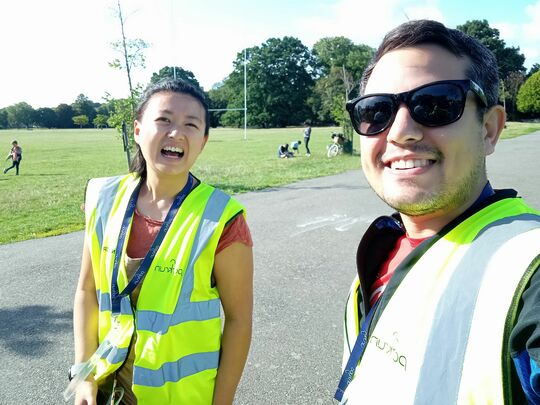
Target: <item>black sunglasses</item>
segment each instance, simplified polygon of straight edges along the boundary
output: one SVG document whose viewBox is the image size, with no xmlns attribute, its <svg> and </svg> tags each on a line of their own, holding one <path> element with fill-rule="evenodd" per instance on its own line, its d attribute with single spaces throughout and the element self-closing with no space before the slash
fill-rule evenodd
<svg viewBox="0 0 540 405">
<path fill-rule="evenodd" d="M 412 119 L 422 125 L 429 127 L 436 127 L 450 124 L 460 119 L 464 110 L 468 91 L 472 90 L 487 108 L 487 100 L 483 90 L 473 80 L 445 80 L 429 83 L 408 91 L 396 94 L 382 93 L 365 95 L 347 102 L 346 108 L 349 113 L 355 131 L 361 135 L 370 136 L 379 134 L 387 129 L 393 122 L 396 114 L 401 103 L 406 104 Z"/>
</svg>

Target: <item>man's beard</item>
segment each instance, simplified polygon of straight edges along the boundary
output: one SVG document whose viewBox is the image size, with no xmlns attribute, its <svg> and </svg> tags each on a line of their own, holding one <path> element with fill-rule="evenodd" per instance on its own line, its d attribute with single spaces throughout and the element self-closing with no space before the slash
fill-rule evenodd
<svg viewBox="0 0 540 405">
<path fill-rule="evenodd" d="M 470 199 L 472 194 L 478 186 L 479 179 L 486 178 L 486 174 L 485 159 L 479 159 L 476 164 L 465 177 L 457 184 L 450 185 L 446 183 L 441 184 L 437 190 L 427 190 L 420 196 L 416 196 L 413 201 L 407 201 L 408 198 L 388 196 L 379 194 L 379 197 L 388 205 L 397 211 L 405 215 L 412 216 L 423 216 L 442 211 L 450 211 L 464 205 Z"/>
</svg>

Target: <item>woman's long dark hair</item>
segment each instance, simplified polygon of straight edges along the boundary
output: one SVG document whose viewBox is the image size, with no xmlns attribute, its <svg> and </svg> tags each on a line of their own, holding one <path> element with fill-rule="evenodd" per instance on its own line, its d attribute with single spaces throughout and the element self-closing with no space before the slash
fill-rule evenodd
<svg viewBox="0 0 540 405">
<path fill-rule="evenodd" d="M 200 102 L 205 112 L 205 128 L 204 135 L 208 137 L 209 131 L 209 117 L 208 104 L 205 96 L 202 90 L 188 82 L 180 79 L 173 79 L 167 78 L 148 86 L 142 95 L 139 101 L 136 112 L 136 120 L 141 121 L 148 102 L 153 95 L 162 92 L 172 92 L 191 96 Z M 138 144 L 136 144 L 136 151 L 130 166 L 130 171 L 138 174 L 142 180 L 146 179 L 147 173 L 146 162 Z"/>
</svg>

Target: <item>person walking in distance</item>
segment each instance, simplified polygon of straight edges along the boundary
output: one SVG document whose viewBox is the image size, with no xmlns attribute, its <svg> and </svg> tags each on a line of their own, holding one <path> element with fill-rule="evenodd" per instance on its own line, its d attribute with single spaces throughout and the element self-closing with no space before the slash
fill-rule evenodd
<svg viewBox="0 0 540 405">
<path fill-rule="evenodd" d="M 311 155 L 309 147 L 309 143 L 312 129 L 309 122 L 307 122 L 305 123 L 304 134 L 304 142 L 306 150 L 306 155 L 309 156 Z"/>
<path fill-rule="evenodd" d="M 498 70 L 496 58 L 484 45 L 466 34 L 428 19 L 404 23 L 388 33 L 363 74 L 359 97 L 346 104 L 355 131 L 360 135 L 362 169 L 371 187 L 395 212 L 391 215 L 376 218 L 359 243 L 357 254 L 357 274 L 350 290 L 346 305 L 343 374 L 334 397 L 343 404 L 540 404 L 540 228 L 540 212 L 530 207 L 512 189 L 498 190 L 493 188 L 486 174 L 486 157 L 493 153 L 505 123 L 505 111 L 498 103 Z"/>
<path fill-rule="evenodd" d="M 16 172 L 16 175 L 19 175 L 19 169 L 20 163 L 22 159 L 22 149 L 19 145 L 17 140 L 12 141 L 12 147 L 6 159 L 7 160 L 11 159 L 13 164 L 9 167 L 4 169 L 4 174 L 5 174 L 10 170 L 14 168 L 15 168 Z"/>
</svg>

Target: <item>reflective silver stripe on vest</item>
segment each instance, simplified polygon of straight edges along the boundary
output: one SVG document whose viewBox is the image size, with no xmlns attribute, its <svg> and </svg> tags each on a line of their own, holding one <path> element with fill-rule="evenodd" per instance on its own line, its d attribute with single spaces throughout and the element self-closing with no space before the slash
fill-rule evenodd
<svg viewBox="0 0 540 405">
<path fill-rule="evenodd" d="M 125 360 L 128 353 L 129 347 L 127 348 L 121 348 L 121 349 L 116 346 L 113 346 L 103 354 L 102 354 L 101 358 L 107 360 L 109 363 L 114 364 L 120 363 L 124 361 Z"/>
<path fill-rule="evenodd" d="M 193 246 L 191 250 L 187 268 L 183 280 L 180 295 L 175 310 L 172 314 L 166 314 L 155 311 L 141 310 L 137 311 L 137 329 L 150 331 L 163 334 L 167 333 L 169 326 L 173 326 L 183 322 L 192 321 L 198 321 L 216 318 L 220 316 L 220 299 L 215 299 L 198 302 L 190 302 L 192 292 L 194 285 L 194 266 L 204 248 L 212 236 L 229 201 L 230 197 L 222 191 L 215 189 L 209 198 L 195 235 Z"/>
<path fill-rule="evenodd" d="M 99 306 L 99 310 L 102 312 L 108 311 L 112 311 L 112 306 L 111 302 L 110 293 L 103 293 L 99 290 L 97 290 L 97 294 Z M 133 314 L 130 301 L 128 297 L 122 297 L 121 304 L 121 309 L 120 314 L 129 315 Z"/>
<path fill-rule="evenodd" d="M 488 262 L 487 258 L 491 257 L 500 247 L 510 239 L 520 234 L 539 227 L 540 217 L 532 214 L 525 214 L 501 219 L 490 224 L 480 231 L 457 266 L 448 283 L 445 293 L 439 302 L 433 317 L 433 322 L 424 357 L 424 361 L 419 376 L 414 405 L 421 405 L 435 404 L 440 405 L 450 404 L 455 405 L 458 398 L 462 369 L 470 331 L 469 327 L 471 323 L 477 299 Z"/>
<path fill-rule="evenodd" d="M 208 369 L 217 369 L 219 361 L 219 351 L 209 352 L 191 354 L 184 357 L 175 362 L 165 363 L 159 370 L 153 370 L 137 366 L 134 367 L 133 384 L 155 387 L 159 387 L 163 385 L 167 382 L 175 382 L 181 379 Z"/>
<path fill-rule="evenodd" d="M 112 342 L 110 342 L 113 346 L 107 349 L 102 353 L 100 357 L 107 360 L 110 364 L 115 364 L 123 362 L 126 358 L 129 348 L 120 348 Z M 102 293 L 98 289 L 98 297 L 99 307 L 100 311 L 111 311 L 110 293 Z M 131 306 L 130 301 L 128 297 L 122 297 L 121 302 L 121 314 L 125 315 L 129 315 L 133 316 L 133 312 Z M 107 338 L 99 346 L 108 344 Z M 98 347 L 98 352 L 100 349 Z"/>
<path fill-rule="evenodd" d="M 119 184 L 123 177 L 114 177 L 107 180 L 107 181 L 102 187 L 99 192 L 100 194 L 96 206 L 96 220 L 95 229 L 100 249 L 103 247 L 103 237 L 108 218 L 118 189 Z"/>
</svg>

